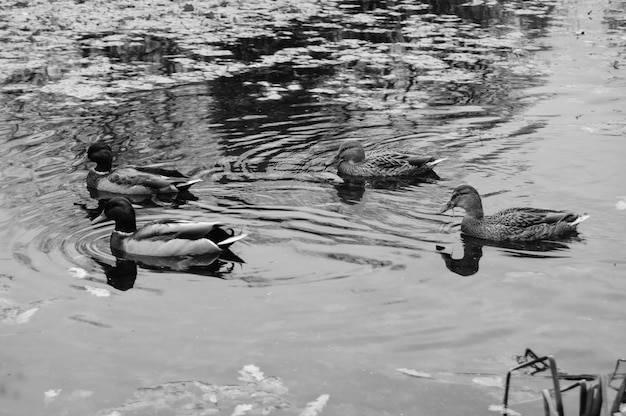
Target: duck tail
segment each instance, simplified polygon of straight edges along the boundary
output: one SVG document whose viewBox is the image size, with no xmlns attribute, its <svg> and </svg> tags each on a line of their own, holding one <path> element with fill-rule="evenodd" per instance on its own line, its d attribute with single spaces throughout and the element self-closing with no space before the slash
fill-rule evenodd
<svg viewBox="0 0 626 416">
<path fill-rule="evenodd" d="M 591 216 L 587 214 L 583 214 L 583 215 L 578 216 L 578 218 L 574 220 L 571 224 L 573 226 L 575 226 L 584 221 L 590 217 Z"/>
<path fill-rule="evenodd" d="M 222 252 L 220 253 L 219 258 L 219 259 L 235 263 L 240 263 L 242 264 L 246 262 L 240 257 L 235 254 L 228 248 L 224 248 Z"/>
<path fill-rule="evenodd" d="M 226 248 L 228 247 L 237 241 L 241 240 L 247 236 L 247 234 L 240 234 L 238 235 L 229 237 L 224 240 L 221 241 L 216 243 L 220 248 Z"/>
<path fill-rule="evenodd" d="M 193 179 L 185 182 L 177 183 L 176 182 L 175 187 L 180 191 L 185 191 L 189 189 L 194 184 L 202 181 L 202 179 Z"/>
<path fill-rule="evenodd" d="M 432 169 L 434 166 L 448 159 L 446 158 L 439 158 L 441 159 L 436 159 L 432 161 L 426 163 L 426 166 Z"/>
</svg>

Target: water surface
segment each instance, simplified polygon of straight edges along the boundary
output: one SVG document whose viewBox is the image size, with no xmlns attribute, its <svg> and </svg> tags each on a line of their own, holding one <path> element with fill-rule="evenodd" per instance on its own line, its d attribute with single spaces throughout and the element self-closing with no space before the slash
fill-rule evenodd
<svg viewBox="0 0 626 416">
<path fill-rule="evenodd" d="M 7 80 L 2 94 L 0 200 L 2 374 L 0 383 L 4 414 L 110 414 L 141 389 L 181 380 L 198 380 L 219 385 L 237 383 L 237 373 L 245 364 L 257 364 L 266 375 L 278 375 L 289 389 L 287 414 L 295 414 L 321 394 L 331 395 L 323 415 L 378 415 L 485 414 L 502 399 L 502 389 L 477 383 L 475 378 L 503 376 L 526 347 L 555 356 L 565 372 L 607 373 L 623 352 L 624 232 L 623 151 L 625 94 L 623 9 L 610 2 L 512 2 L 411 4 L 404 2 L 328 3 L 322 11 L 248 37 L 236 33 L 207 43 L 213 52 L 200 52 L 162 33 L 82 36 L 67 52 L 92 70 L 99 59 L 115 64 L 114 77 L 86 74 L 78 97 L 61 88 L 65 76 Z M 180 272 L 117 261 L 107 246 L 111 224 L 92 226 L 81 206 L 96 207 L 84 183 L 89 165 L 79 162 L 90 143 L 103 139 L 113 146 L 118 163 L 156 164 L 173 167 L 204 180 L 192 189 L 197 199 L 181 204 L 157 200 L 138 211 L 139 222 L 168 217 L 222 221 L 249 237 L 232 248 L 246 263 L 220 262 L 208 268 Z M 524 247 L 483 245 L 459 236 L 461 213 L 437 215 L 455 186 L 469 182 L 483 194 L 487 213 L 520 204 L 590 213 L 579 236 L 565 242 Z M 448 158 L 436 169 L 441 179 L 401 183 L 342 184 L 324 169 L 341 140 L 358 137 L 368 149 L 401 149 Z M 407 377 L 396 369 L 407 368 L 432 374 L 433 380 Z M 126 405 L 124 414 L 148 414 Z"/>
</svg>

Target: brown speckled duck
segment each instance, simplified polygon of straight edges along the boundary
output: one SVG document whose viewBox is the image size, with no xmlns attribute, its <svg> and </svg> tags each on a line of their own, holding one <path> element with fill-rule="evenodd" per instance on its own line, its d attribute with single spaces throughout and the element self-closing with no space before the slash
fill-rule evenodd
<svg viewBox="0 0 626 416">
<path fill-rule="evenodd" d="M 432 167 L 446 159 L 436 159 L 432 157 L 414 155 L 396 152 L 383 151 L 373 152 L 366 154 L 361 143 L 355 140 L 349 140 L 342 143 L 336 156 L 329 164 L 330 165 L 337 163 L 337 170 L 340 175 L 371 178 L 383 178 L 404 177 L 425 175 L 432 172 Z"/>
<path fill-rule="evenodd" d="M 461 185 L 455 189 L 451 198 L 441 213 L 456 207 L 463 208 L 466 212 L 461 224 L 461 233 L 478 238 L 496 241 L 526 241 L 556 239 L 568 237 L 577 234 L 577 225 L 588 218 L 587 214 L 581 215 L 570 212 L 532 208 L 512 208 L 506 209 L 489 216 L 484 215 L 481 199 L 476 189 L 468 185 Z"/>
</svg>

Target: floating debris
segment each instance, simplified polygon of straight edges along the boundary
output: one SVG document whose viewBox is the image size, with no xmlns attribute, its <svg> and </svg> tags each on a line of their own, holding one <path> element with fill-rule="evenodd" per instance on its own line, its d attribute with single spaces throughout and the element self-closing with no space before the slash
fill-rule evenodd
<svg viewBox="0 0 626 416">
<path fill-rule="evenodd" d="M 103 288 L 98 288 L 86 285 L 84 287 L 87 292 L 97 297 L 109 297 L 111 296 L 111 292 L 107 289 Z"/>
<path fill-rule="evenodd" d="M 44 402 L 49 403 L 53 401 L 59 396 L 62 391 L 62 389 L 51 389 L 44 392 Z"/>
<path fill-rule="evenodd" d="M 398 368 L 397 371 L 410 376 L 420 378 L 433 378 L 432 374 L 425 372 L 420 371 L 406 368 Z"/>
<path fill-rule="evenodd" d="M 20 307 L 15 307 L 11 308 L 7 308 L 0 312 L 0 322 L 5 324 L 18 325 L 24 324 L 29 322 L 34 315 L 39 309 L 38 307 L 30 308 L 25 310 Z"/>
<path fill-rule="evenodd" d="M 82 279 L 88 276 L 88 272 L 85 270 L 81 268 L 77 267 L 73 267 L 68 269 L 68 271 L 71 277 L 79 279 Z"/>
<path fill-rule="evenodd" d="M 211 414 L 228 416 L 239 415 L 266 415 L 293 407 L 287 400 L 288 390 L 279 377 L 273 376 L 266 376 L 256 365 L 246 365 L 239 372 L 239 384 L 227 384 L 221 385 L 209 383 L 202 381 L 185 381 L 169 382 L 153 387 L 142 388 L 136 391 L 131 399 L 121 406 L 100 412 L 102 416 L 119 415 L 123 414 L 127 416 L 148 414 L 182 414 L 205 415 Z M 298 415 L 302 416 L 316 416 L 320 414 L 329 400 L 329 395 L 323 394 L 313 401 L 309 402 Z M 193 412 L 189 413 L 192 408 Z"/>
</svg>

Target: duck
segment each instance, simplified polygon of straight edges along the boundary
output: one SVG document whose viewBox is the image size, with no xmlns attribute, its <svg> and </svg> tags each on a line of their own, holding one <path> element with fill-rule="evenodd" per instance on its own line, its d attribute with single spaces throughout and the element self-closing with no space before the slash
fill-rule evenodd
<svg viewBox="0 0 626 416">
<path fill-rule="evenodd" d="M 87 188 L 103 192 L 126 195 L 170 194 L 187 191 L 194 184 L 201 181 L 201 179 L 192 179 L 175 170 L 152 167 L 141 167 L 131 166 L 112 168 L 113 153 L 111 147 L 103 142 L 95 142 L 88 148 L 87 155 L 89 160 L 96 163 L 95 167 L 90 169 L 87 176 Z"/>
<path fill-rule="evenodd" d="M 339 175 L 369 178 L 386 178 L 418 176 L 430 174 L 433 174 L 433 167 L 444 160 L 446 158 L 438 159 L 427 156 L 421 156 L 398 152 L 383 151 L 371 152 L 366 155 L 362 144 L 356 140 L 346 140 L 340 146 L 337 155 L 327 166 L 337 164 L 337 170 Z"/>
<path fill-rule="evenodd" d="M 465 209 L 465 215 L 461 223 L 461 233 L 476 238 L 494 241 L 530 241 L 560 239 L 572 236 L 577 234 L 577 226 L 590 216 L 586 214 L 579 215 L 573 212 L 534 208 L 508 208 L 489 216 L 484 215 L 481 198 L 477 190 L 469 185 L 461 185 L 454 189 L 451 199 L 439 213 L 443 213 L 456 207 Z"/>
<path fill-rule="evenodd" d="M 173 219 L 157 220 L 137 228 L 135 211 L 129 200 L 123 197 L 114 197 L 104 203 L 102 213 L 91 221 L 92 225 L 111 220 L 115 221 L 115 227 L 111 235 L 110 242 L 111 250 L 114 255 L 128 259 L 134 259 L 164 257 L 213 256 L 220 254 L 234 243 L 246 237 L 247 234 L 234 235 L 233 230 L 225 230 L 220 222 L 198 222 Z"/>
</svg>

